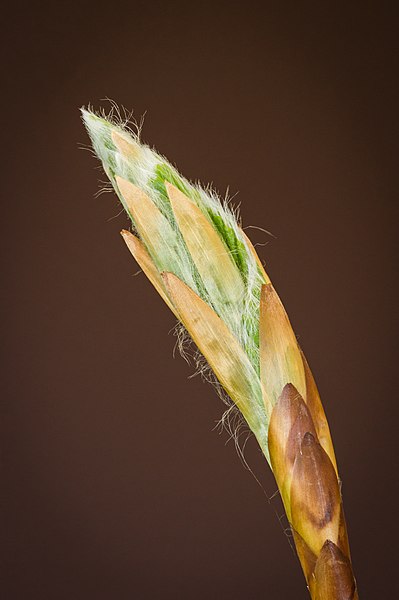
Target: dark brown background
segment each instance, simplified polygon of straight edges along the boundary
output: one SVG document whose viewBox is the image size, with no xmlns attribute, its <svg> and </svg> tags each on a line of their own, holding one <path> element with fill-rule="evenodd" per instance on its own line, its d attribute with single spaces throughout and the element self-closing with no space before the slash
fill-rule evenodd
<svg viewBox="0 0 399 600">
<path fill-rule="evenodd" d="M 173 359 L 172 317 L 143 276 L 131 277 L 137 269 L 117 233 L 127 222 L 113 195 L 94 197 L 101 174 L 90 154 L 78 148 L 88 142 L 77 112 L 82 103 L 107 107 L 106 96 L 134 110 L 138 119 L 147 110 L 143 137 L 178 165 L 186 176 L 212 182 L 223 193 L 228 185 L 242 205 L 243 224 L 263 226 L 274 233 L 275 239 L 253 230 L 255 242 L 270 242 L 259 250 L 286 305 L 318 381 L 332 428 L 341 472 L 354 561 L 362 598 L 393 598 L 397 573 L 397 357 L 396 350 L 397 302 L 395 279 L 396 215 L 395 177 L 397 122 L 395 87 L 397 21 L 391 3 L 229 3 L 213 6 L 135 1 L 128 3 L 94 3 L 12 4 L 2 16 L 3 57 L 7 64 L 3 78 L 2 147 L 3 152 L 2 249 L 3 273 L 2 476 L 5 524 L 1 538 L 4 574 L 3 591 L 6 600 L 243 599 L 307 599 L 302 574 L 278 519 L 279 502 L 266 500 L 276 491 L 273 479 L 253 440 L 245 454 L 262 486 L 241 465 L 232 443 L 212 429 L 224 409 L 212 389 L 197 378 L 187 380 L 192 370 L 179 358 Z"/>
</svg>

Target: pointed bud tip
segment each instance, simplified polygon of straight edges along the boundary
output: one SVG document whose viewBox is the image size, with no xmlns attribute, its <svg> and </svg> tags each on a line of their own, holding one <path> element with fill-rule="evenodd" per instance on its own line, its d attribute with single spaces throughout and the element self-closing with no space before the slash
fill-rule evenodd
<svg viewBox="0 0 399 600">
<path fill-rule="evenodd" d="M 137 253 L 143 252 L 141 242 L 135 235 L 130 232 L 126 230 L 122 230 L 120 233 L 125 243 L 132 254 L 137 261 Z"/>
<path fill-rule="evenodd" d="M 280 299 L 276 292 L 274 287 L 270 281 L 269 283 L 263 284 L 261 288 L 261 304 L 263 305 L 264 309 L 270 311 L 274 311 L 281 308 L 282 304 Z"/>
<path fill-rule="evenodd" d="M 271 283 L 267 283 L 262 285 L 262 290 L 261 290 L 263 295 L 267 296 L 271 295 L 274 291 L 274 288 L 272 284 Z"/>
<path fill-rule="evenodd" d="M 288 383 L 283 387 L 282 394 L 287 395 L 295 395 L 295 394 L 299 395 L 299 393 L 295 386 L 291 383 Z"/>
<path fill-rule="evenodd" d="M 132 198 L 136 198 L 139 194 L 144 195 L 145 193 L 143 190 L 130 181 L 118 175 L 115 175 L 115 179 L 119 190 L 124 197 L 126 201 Z"/>
<path fill-rule="evenodd" d="M 134 243 L 138 241 L 138 239 L 134 234 L 127 230 L 123 229 L 120 232 L 120 234 L 126 243 L 129 242 Z"/>
<path fill-rule="evenodd" d="M 86 106 L 82 106 L 80 109 L 82 119 L 86 125 L 88 124 L 90 120 L 94 120 L 96 116 L 90 109 L 85 107 Z"/>
<path fill-rule="evenodd" d="M 183 192 L 177 187 L 171 183 L 165 180 L 164 184 L 170 201 L 173 207 L 177 210 L 184 208 L 185 209 L 192 206 L 193 204 L 192 200 Z"/>
<path fill-rule="evenodd" d="M 136 199 L 143 193 L 141 189 L 126 179 L 123 178 L 118 175 L 115 175 L 115 179 L 119 190 L 125 201 L 129 209 L 129 210 L 133 210 Z"/>
<path fill-rule="evenodd" d="M 308 431 L 304 434 L 301 445 L 302 448 L 309 447 L 314 446 L 312 445 L 318 444 L 315 437 L 312 433 Z"/>
<path fill-rule="evenodd" d="M 169 182 L 170 181 L 165 180 L 164 182 L 166 190 L 168 191 L 170 190 L 172 191 L 177 189 L 174 185 Z"/>
<path fill-rule="evenodd" d="M 313 586 L 316 598 L 344 598 L 350 600 L 354 600 L 358 598 L 356 581 L 354 577 L 349 557 L 345 555 L 339 547 L 331 540 L 327 539 L 322 548 L 316 563 L 313 576 Z"/>
<path fill-rule="evenodd" d="M 138 143 L 127 134 L 123 134 L 123 133 L 116 130 L 113 130 L 111 134 L 112 141 L 119 152 L 124 158 L 129 159 L 133 159 L 137 158 L 140 152 L 140 147 Z"/>
<path fill-rule="evenodd" d="M 335 543 L 329 539 L 327 539 L 324 544 L 322 548 L 322 552 L 326 554 L 336 555 L 338 556 L 343 553 L 341 553 L 341 552 Z"/>
<path fill-rule="evenodd" d="M 165 180 L 164 184 L 170 201 L 171 201 L 172 206 L 174 205 L 177 209 L 177 203 L 183 199 L 189 200 L 178 188 L 169 182 Z"/>
</svg>

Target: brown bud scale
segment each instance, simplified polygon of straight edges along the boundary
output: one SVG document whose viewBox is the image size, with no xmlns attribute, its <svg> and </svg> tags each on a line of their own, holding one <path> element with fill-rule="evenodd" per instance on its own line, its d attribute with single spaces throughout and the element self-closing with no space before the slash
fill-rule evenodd
<svg viewBox="0 0 399 600">
<path fill-rule="evenodd" d="M 269 449 L 272 466 L 292 530 L 297 551 L 310 593 L 313 600 L 358 600 L 356 584 L 352 570 L 348 540 L 334 453 L 326 419 L 313 378 L 306 362 L 305 367 L 308 399 L 306 403 L 294 386 L 290 383 L 285 385 L 279 398 L 272 411 L 269 430 Z M 323 444 L 319 441 L 318 432 L 323 436 Z"/>
</svg>

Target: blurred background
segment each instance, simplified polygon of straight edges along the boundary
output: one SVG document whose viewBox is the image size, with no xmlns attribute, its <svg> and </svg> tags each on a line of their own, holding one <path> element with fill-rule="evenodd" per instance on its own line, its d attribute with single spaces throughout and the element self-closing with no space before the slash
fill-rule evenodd
<svg viewBox="0 0 399 600">
<path fill-rule="evenodd" d="M 104 176 L 90 153 L 81 148 L 89 143 L 77 110 L 83 105 L 109 109 L 108 97 L 145 119 L 142 138 L 169 158 L 187 177 L 213 184 L 223 196 L 227 188 L 240 205 L 244 226 L 258 225 L 274 234 L 248 229 L 286 306 L 302 346 L 314 371 L 330 422 L 339 463 L 354 564 L 362 599 L 394 597 L 397 577 L 396 549 L 397 469 L 397 284 L 395 280 L 397 224 L 397 17 L 394 2 L 278 2 L 214 3 L 112 2 L 11 3 L 3 9 L 2 175 L 2 340 L 1 461 L 3 597 L 8 600 L 247 599 L 307 599 L 304 579 L 286 531 L 273 477 L 252 438 L 244 451 L 255 478 L 241 463 L 232 441 L 216 427 L 224 408 L 214 391 L 199 378 L 188 379 L 194 370 L 174 354 L 173 317 L 138 269 L 118 234 L 128 223 L 112 193 L 94 197 Z"/>
</svg>

